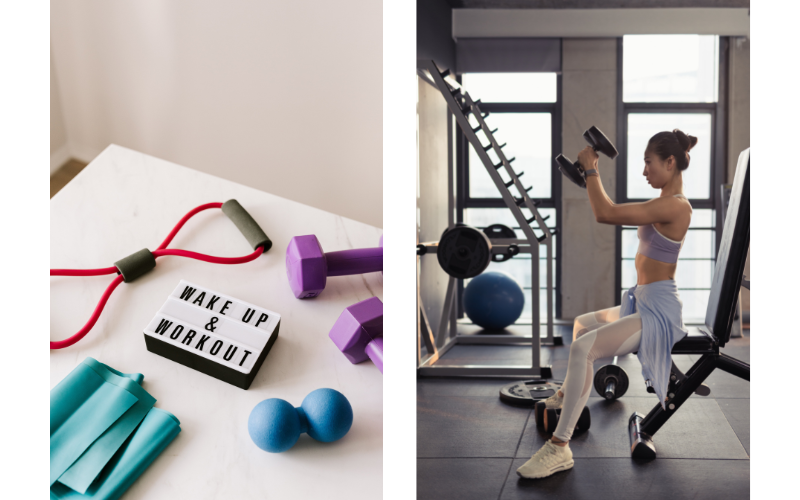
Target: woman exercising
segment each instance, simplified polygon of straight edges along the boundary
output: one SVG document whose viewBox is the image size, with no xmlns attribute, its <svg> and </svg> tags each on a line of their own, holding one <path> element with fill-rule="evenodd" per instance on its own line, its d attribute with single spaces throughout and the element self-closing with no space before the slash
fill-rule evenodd
<svg viewBox="0 0 800 500">
<path fill-rule="evenodd" d="M 580 415 L 591 393 L 593 378 L 593 362 L 600 358 L 625 355 L 637 351 L 645 379 L 650 380 L 663 407 L 669 380 L 672 347 L 688 333 L 682 321 L 682 305 L 674 279 L 678 257 L 690 224 L 692 207 L 683 193 L 682 173 L 689 165 L 689 153 L 698 139 L 677 129 L 671 132 L 659 132 L 650 139 L 644 154 L 645 167 L 643 174 L 651 187 L 662 190 L 660 196 L 646 202 L 615 204 L 607 195 L 599 178 L 598 154 L 588 145 L 578 156 L 580 165 L 585 166 L 586 186 L 592 210 L 598 223 L 617 225 L 638 226 L 639 247 L 635 260 L 637 284 L 624 295 L 621 306 L 582 315 L 575 319 L 566 378 L 560 391 L 544 401 L 548 409 L 561 409 L 561 415 L 552 438 L 523 465 L 516 472 L 524 478 L 542 478 L 573 467 L 573 455 L 568 444 Z"/>
</svg>

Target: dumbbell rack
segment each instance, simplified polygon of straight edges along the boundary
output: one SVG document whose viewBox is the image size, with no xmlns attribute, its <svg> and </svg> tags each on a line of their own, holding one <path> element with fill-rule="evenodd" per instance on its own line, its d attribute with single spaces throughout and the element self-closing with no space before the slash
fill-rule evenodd
<svg viewBox="0 0 800 500">
<path fill-rule="evenodd" d="M 515 172 L 511 164 L 515 158 L 507 159 L 502 149 L 506 144 L 499 144 L 484 119 L 489 113 L 483 113 L 480 109 L 480 101 L 475 101 L 449 74 L 449 70 L 441 73 L 433 60 L 419 61 L 420 75 L 438 88 L 465 136 L 475 150 L 525 236 L 526 240 L 492 240 L 492 247 L 499 250 L 513 244 L 518 244 L 521 253 L 531 253 L 531 277 L 534 292 L 539 289 L 539 246 L 544 244 L 547 254 L 546 278 L 547 282 L 547 336 L 543 340 L 540 336 L 538 293 L 532 294 L 532 334 L 530 338 L 513 335 L 469 335 L 460 336 L 455 333 L 454 310 L 456 287 L 456 277 L 449 278 L 440 324 L 434 336 L 422 305 L 418 304 L 419 315 L 418 350 L 418 371 L 421 376 L 502 376 L 551 378 L 550 368 L 540 366 L 540 345 L 554 345 L 553 326 L 553 279 L 552 275 L 553 237 L 557 230 L 550 231 L 537 209 L 538 204 L 527 195 L 531 188 L 525 188 L 519 179 L 521 173 Z M 525 344 L 530 341 L 532 361 L 530 366 L 436 366 L 435 364 L 446 351 L 458 344 L 498 344 L 502 345 Z M 428 251 L 435 253 L 437 243 L 422 243 Z M 489 145 L 483 145 L 477 134 L 481 130 L 489 141 Z M 495 165 L 488 154 L 491 149 L 501 161 Z M 427 354 L 424 359 L 420 356 L 421 349 L 420 340 L 426 345 Z M 532 226 L 534 221 L 543 234 L 537 237 Z M 502 168 L 508 176 L 510 181 L 504 180 L 499 172 Z M 527 219 L 521 209 L 528 209 L 533 216 Z M 473 127 L 469 119 L 471 114 L 479 126 Z M 519 197 L 515 197 L 510 190 L 512 186 L 519 192 Z"/>
</svg>

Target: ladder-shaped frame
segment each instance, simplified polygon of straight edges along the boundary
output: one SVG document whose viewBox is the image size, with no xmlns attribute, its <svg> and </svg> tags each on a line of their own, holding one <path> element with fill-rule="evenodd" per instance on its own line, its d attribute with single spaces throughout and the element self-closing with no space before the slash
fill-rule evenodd
<svg viewBox="0 0 800 500">
<path fill-rule="evenodd" d="M 439 90 L 462 131 L 478 155 L 525 236 L 526 240 L 492 240 L 493 253 L 502 253 L 512 244 L 518 245 L 521 253 L 531 253 L 531 279 L 537 291 L 539 280 L 539 246 L 544 244 L 547 254 L 547 336 L 543 343 L 540 336 L 539 307 L 532 304 L 532 334 L 530 338 L 513 335 L 478 335 L 460 336 L 455 333 L 455 310 L 456 278 L 449 278 L 441 319 L 435 334 L 428 321 L 419 294 L 419 256 L 417 257 L 418 281 L 418 368 L 420 376 L 525 376 L 547 378 L 552 376 L 549 367 L 540 366 L 540 344 L 554 345 L 553 326 L 553 284 L 552 269 L 553 249 L 552 238 L 556 231 L 550 231 L 536 208 L 538 204 L 529 197 L 530 188 L 525 188 L 519 179 L 523 172 L 516 173 L 511 165 L 515 158 L 507 159 L 502 149 L 505 145 L 499 144 L 484 119 L 489 114 L 480 112 L 480 101 L 476 101 L 449 75 L 449 71 L 441 72 L 432 60 L 419 61 L 420 76 Z M 436 362 L 448 350 L 458 344 L 526 344 L 530 341 L 532 359 L 531 366 L 486 366 L 482 365 L 436 366 Z M 421 244 L 427 251 L 435 253 L 439 242 Z M 477 134 L 481 130 L 490 142 L 484 147 Z M 501 161 L 495 165 L 488 155 L 491 149 Z M 532 227 L 533 222 L 537 224 L 544 236 L 537 237 Z M 511 181 L 505 181 L 500 175 L 500 169 L 504 169 Z M 478 125 L 474 128 L 468 119 L 471 113 Z M 521 209 L 528 209 L 533 216 L 527 219 Z M 423 359 L 421 351 L 424 342 L 427 354 Z M 511 186 L 517 189 L 519 197 L 512 195 Z M 538 306 L 538 293 L 533 295 Z"/>
</svg>

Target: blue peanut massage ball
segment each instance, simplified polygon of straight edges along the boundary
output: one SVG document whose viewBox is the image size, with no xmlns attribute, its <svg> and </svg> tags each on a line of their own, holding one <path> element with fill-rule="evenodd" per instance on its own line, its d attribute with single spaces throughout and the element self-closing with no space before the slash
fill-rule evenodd
<svg viewBox="0 0 800 500">
<path fill-rule="evenodd" d="M 488 330 L 500 330 L 514 323 L 520 316 L 524 307 L 525 300 L 523 291 L 518 282 L 508 275 L 500 272 L 485 272 L 472 279 L 465 289 L 463 296 L 464 309 L 468 317 L 476 324 Z"/>
<path fill-rule="evenodd" d="M 353 419 L 352 407 L 346 397 L 338 391 L 326 387 L 309 393 L 297 409 L 286 401 L 274 398 L 265 400 L 254 407 L 248 419 L 248 429 L 251 439 L 260 448 L 273 454 L 289 450 L 297 441 L 301 433 L 306 432 L 314 439 L 321 442 L 332 442 L 342 438 L 350 429 Z"/>
</svg>

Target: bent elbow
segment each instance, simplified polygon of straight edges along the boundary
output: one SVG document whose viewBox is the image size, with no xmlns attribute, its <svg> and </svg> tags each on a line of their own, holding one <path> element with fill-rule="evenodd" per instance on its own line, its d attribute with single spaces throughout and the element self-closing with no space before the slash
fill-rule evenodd
<svg viewBox="0 0 800 500">
<path fill-rule="evenodd" d="M 615 214 L 614 205 L 600 207 L 600 209 L 595 212 L 595 218 L 598 223 L 604 224 L 608 224 L 612 225 L 616 223 L 615 218 Z"/>
</svg>

